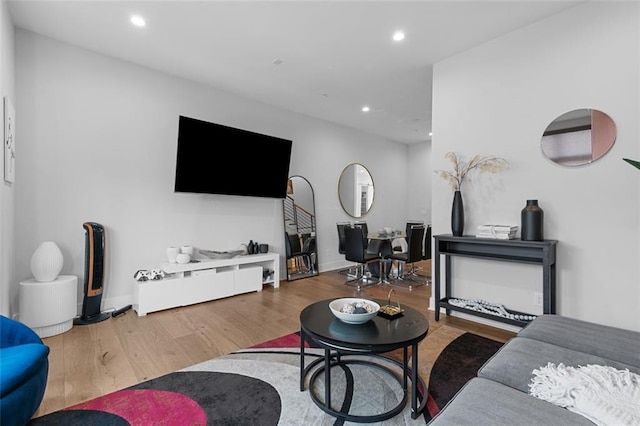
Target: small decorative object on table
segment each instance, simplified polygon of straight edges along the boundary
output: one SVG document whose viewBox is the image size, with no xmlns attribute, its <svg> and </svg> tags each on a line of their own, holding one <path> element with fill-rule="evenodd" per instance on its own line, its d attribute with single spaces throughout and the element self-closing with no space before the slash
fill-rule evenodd
<svg viewBox="0 0 640 426">
<path fill-rule="evenodd" d="M 166 248 L 167 256 L 169 263 L 177 263 L 177 259 L 176 261 L 177 256 L 180 252 L 180 248 L 173 246 Z"/>
<path fill-rule="evenodd" d="M 378 314 L 379 315 L 387 318 L 392 319 L 399 317 L 404 311 L 400 306 L 399 300 L 397 303 L 397 307 L 391 304 L 391 294 L 395 292 L 392 288 L 388 294 L 388 301 L 387 305 L 380 307 Z"/>
<path fill-rule="evenodd" d="M 535 315 L 523 314 L 517 314 L 507 311 L 503 305 L 482 300 L 474 299 L 467 299 L 449 298 L 449 304 L 456 306 L 475 311 L 510 319 L 514 320 L 531 321 L 537 317 Z"/>
<path fill-rule="evenodd" d="M 224 251 L 224 252 L 219 251 L 203 250 L 199 250 L 199 253 L 204 256 L 211 259 L 230 259 L 235 257 L 241 255 L 245 254 L 245 250 Z"/>
<path fill-rule="evenodd" d="M 521 212 L 522 229 L 521 234 L 521 239 L 524 241 L 544 241 L 543 232 L 543 226 L 544 212 L 538 205 L 538 200 L 527 200 L 527 203 Z"/>
<path fill-rule="evenodd" d="M 490 224 L 486 225 L 478 225 L 477 230 L 476 237 L 479 238 L 502 239 L 515 239 L 519 228 L 517 225 L 493 225 Z"/>
<path fill-rule="evenodd" d="M 138 270 L 134 275 L 134 279 L 138 281 L 160 280 L 165 277 L 165 272 L 160 269 L 152 269 L 150 270 Z"/>
<path fill-rule="evenodd" d="M 475 155 L 470 161 L 464 162 L 454 152 L 447 152 L 444 157 L 453 163 L 453 171 L 436 170 L 435 172 L 449 183 L 454 191 L 454 195 L 451 218 L 452 234 L 455 236 L 462 236 L 464 228 L 464 210 L 461 192 L 461 187 L 463 182 L 470 179 L 468 176 L 471 171 L 476 170 L 480 172 L 496 173 L 502 170 L 509 168 L 510 164 L 504 159 L 499 157 Z"/>
<path fill-rule="evenodd" d="M 373 301 L 359 298 L 339 298 L 329 303 L 329 307 L 331 311 L 337 318 L 346 323 L 353 324 L 361 324 L 366 322 L 375 317 L 380 309 L 380 305 Z"/>
<path fill-rule="evenodd" d="M 30 264 L 32 273 L 35 279 L 39 282 L 50 282 L 56 280 L 62 269 L 64 261 L 62 252 L 55 242 L 47 241 L 40 244 L 33 254 Z"/>
</svg>

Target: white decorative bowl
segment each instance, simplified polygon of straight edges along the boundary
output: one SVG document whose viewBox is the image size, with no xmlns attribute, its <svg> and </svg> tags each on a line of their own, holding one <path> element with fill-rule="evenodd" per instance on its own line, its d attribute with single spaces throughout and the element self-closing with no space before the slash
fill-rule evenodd
<svg viewBox="0 0 640 426">
<path fill-rule="evenodd" d="M 176 255 L 176 260 L 178 264 L 186 264 L 190 262 L 191 258 L 192 257 L 188 254 L 184 253 L 180 253 Z"/>
<path fill-rule="evenodd" d="M 346 323 L 353 324 L 363 324 L 376 316 L 380 308 L 379 304 L 371 300 L 359 298 L 342 298 L 334 300 L 329 303 L 329 307 L 331 311 L 337 318 Z M 363 307 L 368 311 L 365 313 L 348 313 L 343 311 L 349 310 L 348 306 L 357 307 Z"/>
</svg>

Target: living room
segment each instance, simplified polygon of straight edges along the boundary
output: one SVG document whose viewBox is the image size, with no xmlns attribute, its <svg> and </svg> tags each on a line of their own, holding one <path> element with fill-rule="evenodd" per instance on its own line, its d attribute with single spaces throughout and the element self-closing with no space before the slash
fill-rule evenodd
<svg viewBox="0 0 640 426">
<path fill-rule="evenodd" d="M 49 39 L 8 25 L 3 25 L 3 92 L 16 99 L 20 138 L 16 184 L 4 183 L 2 205 L 3 313 L 16 313 L 18 282 L 29 277 L 29 259 L 41 241 L 55 240 L 65 255 L 64 273 L 82 276 L 84 260 L 82 223 L 89 220 L 105 224 L 110 235 L 105 302 L 116 308 L 130 303 L 131 277 L 136 270 L 155 267 L 163 260 L 165 247 L 186 244 L 210 250 L 230 250 L 251 240 L 269 243 L 273 251 L 283 254 L 281 202 L 251 198 L 173 194 L 173 184 L 178 114 L 208 117 L 225 116 L 225 123 L 294 140 L 290 173 L 305 176 L 313 185 L 316 197 L 320 271 L 336 269 L 346 264 L 337 251 L 336 222 L 350 219 L 341 211 L 335 187 L 343 167 L 352 162 L 364 163 L 372 173 L 377 193 L 375 207 L 367 218 L 372 229 L 401 225 L 410 218 L 432 223 L 434 234 L 450 232 L 451 188 L 428 170 L 449 169 L 444 153 L 452 150 L 470 158 L 477 153 L 499 155 L 512 163 L 509 172 L 483 177 L 463 188 L 467 234 L 483 223 L 519 223 L 519 214 L 527 199 L 538 199 L 545 212 L 545 238 L 558 239 L 558 307 L 563 314 L 638 330 L 640 318 L 635 309 L 640 293 L 636 284 L 638 248 L 636 170 L 622 162 L 622 157 L 637 158 L 636 87 L 635 23 L 632 2 L 589 2 L 435 64 L 433 82 L 433 141 L 407 146 L 281 110 Z M 541 155 L 538 141 L 546 125 L 563 112 L 590 106 L 610 114 L 617 126 L 617 140 L 611 151 L 601 160 L 585 167 L 569 168 L 555 166 Z M 505 304 L 522 311 L 533 310 L 530 293 L 539 286 L 538 269 L 521 265 L 486 269 L 472 261 L 459 267 L 472 277 L 468 297 L 492 298 L 518 275 L 518 288 L 503 295 Z M 412 206 L 410 200 L 430 186 L 424 201 Z M 605 22 L 593 23 L 599 14 L 612 15 Z M 415 179 L 422 181 L 417 188 L 408 184 Z"/>
<path fill-rule="evenodd" d="M 84 255 L 82 223 L 88 220 L 104 223 L 110 235 L 104 304 L 116 308 L 131 303 L 132 274 L 138 269 L 154 267 L 163 261 L 166 246 L 188 244 L 202 249 L 227 250 L 252 240 L 268 243 L 273 251 L 283 254 L 281 201 L 248 198 L 173 194 L 177 115 L 191 115 L 294 140 L 290 173 L 305 176 L 315 189 L 320 272 L 346 266 L 337 249 L 336 222 L 350 219 L 342 212 L 336 192 L 338 176 L 347 163 L 364 163 L 372 173 L 376 186 L 375 208 L 367 218 L 372 229 L 401 224 L 410 217 L 432 223 L 434 234 L 450 234 L 451 188 L 431 171 L 450 169 L 444 153 L 454 151 L 468 158 L 478 153 L 498 155 L 511 162 L 509 171 L 477 178 L 463 188 L 467 234 L 484 223 L 520 224 L 520 212 L 527 199 L 538 199 L 545 212 L 544 237 L 558 240 L 557 298 L 558 314 L 640 332 L 639 244 L 640 174 L 621 158 L 640 159 L 639 19 L 637 2 L 586 2 L 434 64 L 432 141 L 409 146 L 268 105 L 63 43 L 13 26 L 6 1 L 0 10 L 2 36 L 0 90 L 15 100 L 17 123 L 16 183 L 3 183 L 0 193 L 1 312 L 10 316 L 17 313 L 18 282 L 30 277 L 29 259 L 40 242 L 55 240 L 65 255 L 64 273 L 83 277 Z M 616 122 L 617 138 L 614 147 L 601 159 L 584 167 L 566 168 L 550 163 L 540 152 L 540 136 L 546 127 L 557 115 L 579 108 L 595 108 L 607 113 Z M 540 313 L 530 294 L 539 291 L 540 271 L 532 265 L 497 265 L 465 258 L 452 266 L 462 296 L 469 298 L 496 299 L 516 310 Z M 421 179 L 427 195 L 421 204 L 411 204 L 413 178 Z M 238 170 L 237 174 L 259 175 L 260 171 Z M 213 166 L 225 159 L 212 159 Z"/>
</svg>

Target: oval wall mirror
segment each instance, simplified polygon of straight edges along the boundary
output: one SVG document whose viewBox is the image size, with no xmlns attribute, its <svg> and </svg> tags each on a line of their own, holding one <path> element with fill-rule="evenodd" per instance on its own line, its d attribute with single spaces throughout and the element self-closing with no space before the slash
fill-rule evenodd
<svg viewBox="0 0 640 426">
<path fill-rule="evenodd" d="M 560 165 L 569 167 L 589 164 L 605 155 L 612 147 L 616 139 L 616 126 L 614 122 L 606 113 L 592 109 L 577 109 L 561 115 L 551 122 L 544 132 L 541 141 L 541 148 L 544 155 L 552 161 Z"/>
<path fill-rule="evenodd" d="M 307 179 L 301 176 L 291 176 L 288 181 L 286 197 L 283 201 L 284 232 L 287 275 L 287 280 L 289 281 L 318 275 L 318 262 L 316 238 L 316 224 L 315 205 L 313 188 Z"/>
<path fill-rule="evenodd" d="M 338 186 L 338 190 L 339 200 L 344 211 L 352 217 L 357 218 L 364 216 L 369 212 L 373 204 L 375 193 L 375 188 L 372 176 L 367 168 L 361 164 L 357 163 L 351 163 L 345 167 L 340 176 Z"/>
</svg>

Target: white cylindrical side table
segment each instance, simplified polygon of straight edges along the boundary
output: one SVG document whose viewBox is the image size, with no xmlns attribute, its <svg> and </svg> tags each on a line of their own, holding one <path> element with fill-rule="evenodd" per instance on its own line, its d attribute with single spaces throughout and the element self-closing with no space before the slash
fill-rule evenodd
<svg viewBox="0 0 640 426">
<path fill-rule="evenodd" d="M 19 319 L 34 330 L 41 338 L 53 336 L 70 330 L 73 325 L 73 320 L 77 315 L 77 277 L 69 275 L 59 275 L 56 280 L 48 282 L 39 282 L 35 279 L 31 279 L 20 282 L 19 299 Z"/>
</svg>

